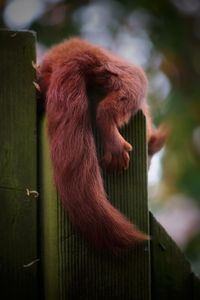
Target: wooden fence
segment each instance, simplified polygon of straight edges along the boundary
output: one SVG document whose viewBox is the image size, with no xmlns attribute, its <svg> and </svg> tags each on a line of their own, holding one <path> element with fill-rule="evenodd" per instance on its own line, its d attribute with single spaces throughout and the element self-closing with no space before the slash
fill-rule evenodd
<svg viewBox="0 0 200 300">
<path fill-rule="evenodd" d="M 121 174 L 108 175 L 103 173 L 106 191 L 113 204 L 124 213 L 143 230 L 152 236 L 152 240 L 131 250 L 128 254 L 115 257 L 110 254 L 100 253 L 93 249 L 81 235 L 73 228 L 60 206 L 57 193 L 52 182 L 51 161 L 50 163 L 46 134 L 45 117 L 38 113 L 36 94 L 33 82 L 35 78 L 35 71 L 31 64 L 35 61 L 35 48 L 36 38 L 33 32 L 0 31 L 0 83 L 0 107 L 1 111 L 0 126 L 0 165 L 1 169 L 0 186 L 0 275 L 1 299 L 34 299 L 57 300 L 69 299 L 96 300 L 101 299 L 140 300 L 191 299 L 195 300 L 200 299 L 200 281 L 192 272 L 189 264 L 177 246 L 149 212 L 148 208 L 145 119 L 141 112 L 123 130 L 123 135 L 134 145 L 129 170 Z M 96 136 L 98 154 L 102 151 L 99 143 L 98 132 Z"/>
</svg>

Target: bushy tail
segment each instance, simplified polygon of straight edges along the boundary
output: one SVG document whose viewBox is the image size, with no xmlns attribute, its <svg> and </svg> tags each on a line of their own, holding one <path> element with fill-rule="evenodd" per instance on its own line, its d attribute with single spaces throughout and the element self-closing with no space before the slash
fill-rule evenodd
<svg viewBox="0 0 200 300">
<path fill-rule="evenodd" d="M 110 204 L 106 197 L 100 172 L 91 126 L 85 82 L 83 72 L 79 72 L 78 66 L 71 62 L 58 68 L 53 72 L 47 95 L 47 107 L 48 131 L 51 155 L 53 163 L 55 182 L 62 200 L 63 205 L 71 220 L 85 235 L 89 239 L 99 248 L 108 248 L 114 250 L 134 246 L 135 242 L 148 239 L 148 237 L 137 229 L 116 209 Z"/>
</svg>

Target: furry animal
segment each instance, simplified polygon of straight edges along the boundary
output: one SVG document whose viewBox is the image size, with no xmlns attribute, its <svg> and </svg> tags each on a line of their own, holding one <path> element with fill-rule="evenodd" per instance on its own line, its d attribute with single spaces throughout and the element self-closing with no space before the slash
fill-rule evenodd
<svg viewBox="0 0 200 300">
<path fill-rule="evenodd" d="M 121 135 L 118 129 L 129 121 L 130 117 L 136 114 L 139 109 L 143 111 L 146 117 L 148 142 L 148 152 L 150 157 L 163 146 L 165 135 L 160 129 L 154 130 L 146 101 L 147 87 L 147 77 L 141 68 L 131 64 L 104 49 L 77 38 L 73 38 L 65 41 L 49 50 L 38 69 L 38 80 L 42 94 L 45 99 L 48 124 L 48 134 L 50 145 L 51 158 L 53 163 L 54 177 L 55 183 L 60 195 L 63 205 L 71 220 L 83 233 L 90 240 L 99 248 L 106 248 L 112 250 L 130 248 L 140 241 L 148 240 L 148 236 L 140 231 L 132 224 L 115 208 L 111 204 L 108 200 L 105 193 L 99 167 L 89 114 L 87 90 L 88 85 L 101 88 L 106 95 L 98 104 L 96 116 L 96 121 L 101 137 L 104 149 L 103 166 L 109 171 L 127 169 L 129 162 L 129 152 L 133 148 Z"/>
</svg>

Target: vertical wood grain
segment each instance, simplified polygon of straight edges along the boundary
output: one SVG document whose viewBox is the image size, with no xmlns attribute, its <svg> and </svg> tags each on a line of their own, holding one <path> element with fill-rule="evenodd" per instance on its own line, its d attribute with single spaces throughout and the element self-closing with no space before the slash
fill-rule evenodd
<svg viewBox="0 0 200 300">
<path fill-rule="evenodd" d="M 48 144 L 46 132 L 46 120 L 41 117 L 40 120 L 39 132 L 40 136 L 39 141 L 39 152 L 40 156 L 39 163 L 39 174 L 40 196 L 41 199 L 40 204 L 40 241 L 41 263 L 41 269 L 42 289 L 43 299 L 52 300 L 60 299 L 60 285 L 62 281 L 61 270 L 63 265 L 59 265 L 60 261 L 60 246 L 62 243 L 62 238 L 60 234 L 61 227 L 59 225 L 59 221 L 63 213 L 59 204 L 57 193 L 52 180 L 52 176 L 51 161 L 50 161 Z"/>
<path fill-rule="evenodd" d="M 37 224 L 37 199 L 33 195 L 27 196 L 26 189 L 33 190 L 37 190 L 36 127 L 36 105 L 35 90 L 32 82 L 36 76 L 31 62 L 35 60 L 35 35 L 31 32 L 15 32 L 14 31 L 0 31 L 0 115 L 0 168 L 1 172 L 0 181 L 0 230 L 1 234 L 0 241 L 0 275 L 1 295 L 2 299 L 36 299 L 38 296 L 38 273 Z"/>
<path fill-rule="evenodd" d="M 192 271 L 189 263 L 181 251 L 175 243 L 166 232 L 160 224 L 156 221 L 154 217 L 150 213 L 150 227 L 152 239 L 151 248 L 151 260 L 152 282 L 152 299 L 158 300 L 162 299 L 181 300 L 193 299 Z"/>
<path fill-rule="evenodd" d="M 44 238 L 43 253 L 43 257 L 45 261 L 45 266 L 44 278 L 46 278 L 46 299 L 82 299 L 80 300 L 89 299 L 114 299 L 127 300 L 131 299 L 142 300 L 150 299 L 150 268 L 149 264 L 150 256 L 150 251 L 148 242 L 136 247 L 127 253 L 116 256 L 105 252 L 101 253 L 94 249 L 92 245 L 86 241 L 82 235 L 74 229 L 70 222 L 64 214 L 58 202 L 56 191 L 52 192 L 52 185 L 51 181 L 45 182 L 51 171 L 50 162 L 47 153 L 46 142 L 43 140 L 43 148 L 42 163 L 46 176 L 42 175 L 42 184 L 41 189 L 46 191 L 42 196 L 44 224 L 43 231 Z M 104 172 L 103 176 L 105 184 L 105 188 L 111 202 L 125 214 L 128 218 L 148 234 L 147 184 L 146 149 L 146 142 L 145 119 L 141 111 L 136 117 L 131 120 L 130 124 L 123 129 L 122 133 L 127 140 L 133 144 L 133 151 L 131 154 L 131 161 L 129 169 L 119 174 L 114 174 L 109 176 Z M 102 150 L 99 142 L 99 138 L 97 133 L 97 147 L 100 156 Z M 47 204 L 50 209 L 45 209 Z M 88 177 L 88 185 L 90 181 Z"/>
</svg>

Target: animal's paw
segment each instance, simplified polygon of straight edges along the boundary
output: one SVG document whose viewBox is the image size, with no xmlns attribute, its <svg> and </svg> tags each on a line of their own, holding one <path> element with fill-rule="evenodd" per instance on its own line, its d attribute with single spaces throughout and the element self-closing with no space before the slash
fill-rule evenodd
<svg viewBox="0 0 200 300">
<path fill-rule="evenodd" d="M 128 168 L 130 159 L 128 151 L 129 153 L 132 149 L 132 146 L 127 142 L 123 139 L 120 139 L 120 143 L 119 140 L 116 144 L 116 140 L 114 144 L 110 144 L 105 147 L 105 153 L 103 158 L 102 159 L 101 163 L 103 168 L 104 168 L 109 172 L 117 171 L 121 171 L 126 169 Z"/>
</svg>

